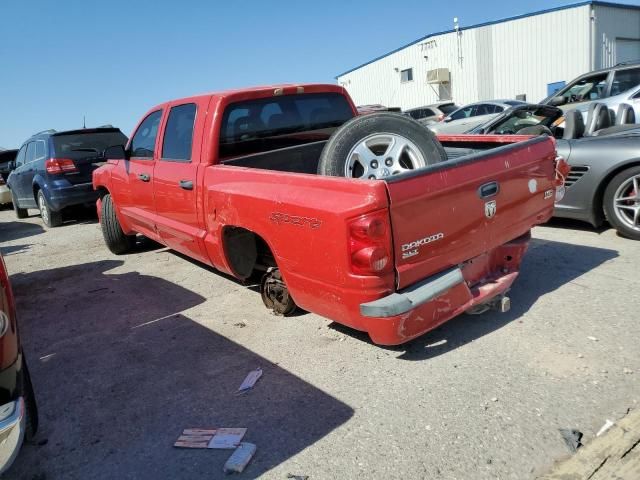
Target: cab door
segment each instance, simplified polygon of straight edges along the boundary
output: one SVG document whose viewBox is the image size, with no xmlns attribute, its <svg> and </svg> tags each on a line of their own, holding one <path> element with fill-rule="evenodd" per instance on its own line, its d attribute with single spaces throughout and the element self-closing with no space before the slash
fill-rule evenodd
<svg viewBox="0 0 640 480">
<path fill-rule="evenodd" d="M 205 232 L 200 216 L 201 201 L 198 201 L 201 187 L 198 181 L 198 171 L 204 165 L 200 164 L 202 142 L 202 134 L 209 97 L 187 101 L 175 102 L 168 105 L 167 119 L 164 123 L 160 155 L 155 165 L 154 176 L 154 193 L 158 232 L 164 244 L 189 256 L 207 262 L 208 258 L 204 252 L 204 240 Z"/>
<path fill-rule="evenodd" d="M 153 190 L 154 165 L 158 155 L 158 133 L 161 122 L 163 110 L 159 109 L 148 114 L 138 126 L 127 148 L 128 159 L 123 161 L 124 165 L 123 169 L 114 170 L 112 177 L 113 189 L 112 193 L 114 201 L 121 215 L 125 217 L 125 223 L 131 226 L 133 230 L 153 239 L 157 239 Z"/>
</svg>

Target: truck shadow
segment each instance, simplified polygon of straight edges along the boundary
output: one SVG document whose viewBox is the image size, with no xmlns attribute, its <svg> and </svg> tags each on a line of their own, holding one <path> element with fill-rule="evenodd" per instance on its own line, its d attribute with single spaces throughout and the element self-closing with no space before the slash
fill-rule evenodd
<svg viewBox="0 0 640 480">
<path fill-rule="evenodd" d="M 427 360 L 449 352 L 494 331 L 519 318 L 533 306 L 540 297 L 561 287 L 583 274 L 592 270 L 607 261 L 617 257 L 618 253 L 612 250 L 537 239 L 532 239 L 529 249 L 524 258 L 520 274 L 508 295 L 512 301 L 510 311 L 504 314 L 492 311 L 479 315 L 460 315 L 420 337 L 402 345 L 384 348 L 402 353 L 396 358 L 413 361 Z M 333 324 L 333 328 L 362 340 L 371 342 L 366 334 Z"/>
<path fill-rule="evenodd" d="M 12 241 L 44 233 L 44 229 L 41 225 L 20 221 L 11 221 L 7 222 L 2 222 L 0 229 L 0 242 L 5 242 Z"/>
<path fill-rule="evenodd" d="M 245 440 L 257 444 L 257 454 L 244 472 L 234 478 L 255 478 L 307 448 L 350 419 L 353 409 L 275 364 L 180 313 L 206 301 L 202 296 L 161 278 L 130 272 L 107 272 L 124 264 L 120 260 L 110 260 L 15 275 L 11 279 L 16 292 L 22 340 L 29 362 L 40 410 L 40 430 L 34 443 L 25 445 L 8 475 L 18 478 L 128 478 L 145 479 L 168 478 L 222 478 L 222 466 L 232 452 L 228 450 L 175 449 L 172 445 L 184 428 L 248 427 Z M 248 372 L 260 366 L 264 374 L 254 389 L 243 396 L 233 395 Z"/>
</svg>

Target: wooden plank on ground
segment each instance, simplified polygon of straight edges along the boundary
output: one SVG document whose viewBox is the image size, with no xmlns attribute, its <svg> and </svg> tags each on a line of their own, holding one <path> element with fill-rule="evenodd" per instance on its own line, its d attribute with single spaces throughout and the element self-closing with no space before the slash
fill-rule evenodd
<svg viewBox="0 0 640 480">
<path fill-rule="evenodd" d="M 541 480 L 640 480 L 640 409 L 629 414 L 619 421 L 604 434 L 595 438 L 579 450 L 570 458 L 555 465 L 550 472 L 538 478 Z"/>
</svg>

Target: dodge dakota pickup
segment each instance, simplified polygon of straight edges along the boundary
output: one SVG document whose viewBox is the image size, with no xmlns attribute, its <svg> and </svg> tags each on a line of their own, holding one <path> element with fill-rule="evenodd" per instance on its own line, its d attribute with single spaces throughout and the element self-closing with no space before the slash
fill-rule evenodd
<svg viewBox="0 0 640 480">
<path fill-rule="evenodd" d="M 315 84 L 260 87 L 202 95 L 166 102 L 151 109 L 138 124 L 126 147 L 115 146 L 106 150 L 107 163 L 93 172 L 93 184 L 99 195 L 97 207 L 105 243 L 114 254 L 129 252 L 138 233 L 241 280 L 260 277 L 263 303 L 278 314 L 290 314 L 296 306 L 368 333 L 375 344 L 400 344 L 425 333 L 460 313 L 509 308 L 507 293 L 516 278 L 533 226 L 547 221 L 552 215 L 556 190 L 561 188 L 565 162 L 557 158 L 554 140 L 546 136 L 476 136 L 436 137 L 413 120 L 396 113 L 376 113 L 358 116 L 352 100 L 340 86 Z"/>
</svg>

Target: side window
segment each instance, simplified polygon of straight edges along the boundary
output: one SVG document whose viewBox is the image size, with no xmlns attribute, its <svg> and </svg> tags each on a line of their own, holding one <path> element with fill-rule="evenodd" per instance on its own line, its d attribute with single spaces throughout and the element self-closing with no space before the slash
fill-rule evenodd
<svg viewBox="0 0 640 480">
<path fill-rule="evenodd" d="M 142 158 L 153 158 L 157 134 L 160 121 L 163 112 L 159 110 L 150 114 L 145 118 L 132 138 L 130 146 L 131 157 Z"/>
<path fill-rule="evenodd" d="M 39 160 L 44 158 L 45 156 L 45 141 L 43 140 L 39 140 L 35 142 L 35 160 Z"/>
<path fill-rule="evenodd" d="M 610 94 L 611 96 L 619 94 L 624 92 L 634 87 L 640 83 L 640 68 L 634 68 L 632 69 L 628 69 L 622 70 L 615 72 Z"/>
<path fill-rule="evenodd" d="M 495 105 L 492 113 L 500 113 L 504 111 L 504 108 L 501 106 Z"/>
<path fill-rule="evenodd" d="M 470 106 L 463 109 L 459 110 L 451 115 L 450 118 L 453 120 L 457 120 L 469 117 L 471 114 L 473 107 L 474 106 Z"/>
<path fill-rule="evenodd" d="M 27 147 L 26 158 L 26 162 L 24 163 L 29 163 L 34 161 L 35 159 L 35 142 L 30 142 Z"/>
<path fill-rule="evenodd" d="M 421 118 L 420 115 L 421 110 L 413 110 L 408 112 L 409 114 L 412 118 L 417 120 L 417 119 Z"/>
<path fill-rule="evenodd" d="M 429 109 L 424 109 L 423 114 L 423 118 L 428 117 L 436 116 L 436 114 L 433 110 Z"/>
<path fill-rule="evenodd" d="M 634 99 L 640 99 L 640 91 L 634 95 L 633 98 Z"/>
<path fill-rule="evenodd" d="M 16 167 L 20 166 L 24 164 L 25 164 L 26 155 L 27 145 L 23 145 L 20 149 L 16 157 Z"/>
<path fill-rule="evenodd" d="M 187 161 L 191 161 L 193 131 L 196 112 L 196 105 L 192 103 L 176 106 L 171 108 L 164 134 L 162 153 L 161 158 L 165 160 Z"/>
<path fill-rule="evenodd" d="M 476 109 L 474 113 L 474 116 L 486 115 L 492 112 L 493 108 L 493 106 L 491 105 L 485 104 L 481 104 L 476 106 Z"/>
</svg>

